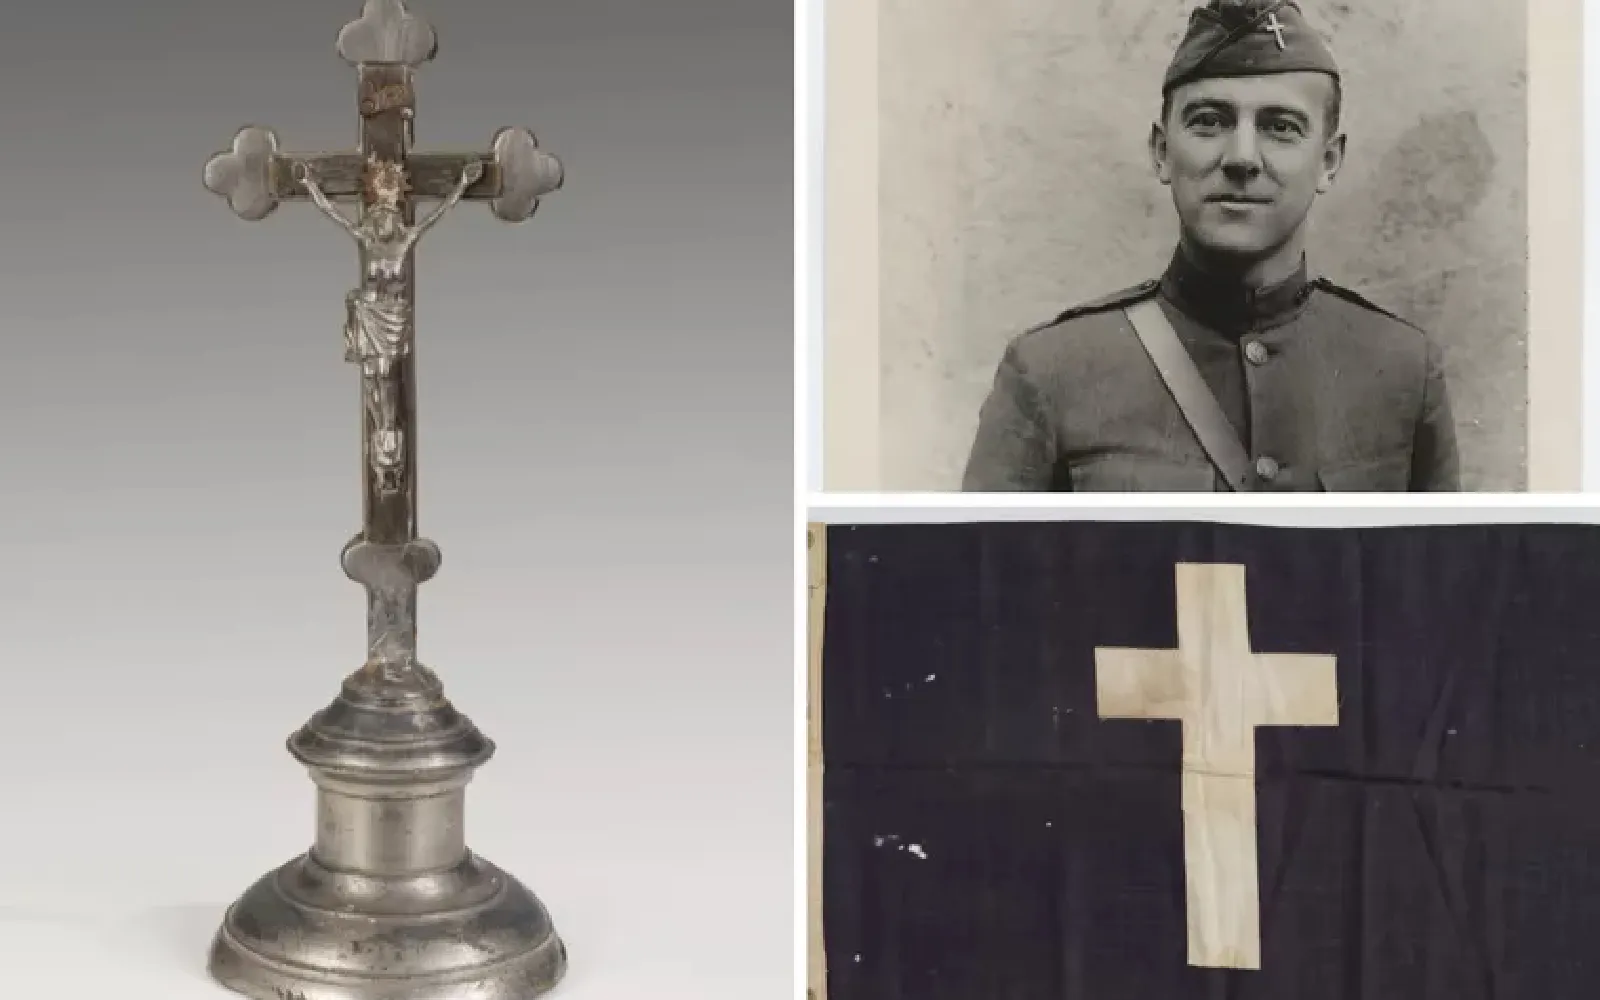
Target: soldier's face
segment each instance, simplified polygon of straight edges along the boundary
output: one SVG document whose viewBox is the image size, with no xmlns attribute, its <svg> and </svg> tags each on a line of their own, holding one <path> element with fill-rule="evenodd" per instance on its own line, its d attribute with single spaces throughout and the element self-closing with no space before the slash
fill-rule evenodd
<svg viewBox="0 0 1600 1000">
<path fill-rule="evenodd" d="M 1317 195 L 1329 189 L 1343 160 L 1344 140 L 1327 114 L 1335 83 L 1324 74 L 1308 72 L 1245 78 L 1202 80 L 1175 89 L 1166 119 L 1152 131 L 1151 150 L 1160 181 L 1170 187 L 1186 240 L 1214 254 L 1262 260 L 1296 241 Z"/>
</svg>

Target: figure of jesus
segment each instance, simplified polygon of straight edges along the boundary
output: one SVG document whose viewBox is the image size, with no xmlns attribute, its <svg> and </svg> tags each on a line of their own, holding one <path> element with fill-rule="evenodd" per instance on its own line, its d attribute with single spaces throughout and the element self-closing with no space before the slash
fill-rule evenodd
<svg viewBox="0 0 1600 1000">
<path fill-rule="evenodd" d="M 474 160 L 464 168 L 455 187 L 431 213 L 414 225 L 407 225 L 403 216 L 406 191 L 405 167 L 398 163 L 372 159 L 364 174 L 364 209 L 358 222 L 349 219 L 333 204 L 305 163 L 295 163 L 293 175 L 320 209 L 355 239 L 364 251 L 363 284 L 346 295 L 345 360 L 360 365 L 373 432 L 369 448 L 373 465 L 386 489 L 397 488 L 404 455 L 404 437 L 398 425 L 398 387 L 392 374 L 397 363 L 410 354 L 414 329 L 407 286 L 407 260 L 416 243 L 483 175 L 483 164 Z"/>
</svg>

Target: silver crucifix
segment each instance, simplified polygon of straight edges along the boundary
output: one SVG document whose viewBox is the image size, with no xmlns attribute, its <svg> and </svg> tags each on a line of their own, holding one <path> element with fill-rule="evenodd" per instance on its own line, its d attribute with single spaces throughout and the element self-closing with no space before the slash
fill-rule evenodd
<svg viewBox="0 0 1600 1000">
<path fill-rule="evenodd" d="M 361 16 L 340 32 L 336 50 L 357 70 L 361 141 L 353 152 L 285 154 L 271 129 L 247 126 L 205 164 L 205 184 L 245 220 L 264 220 L 283 201 L 309 200 L 354 238 L 360 265 L 360 283 L 345 297 L 344 357 L 359 367 L 362 392 L 363 524 L 341 555 L 345 572 L 368 591 L 368 649 L 364 664 L 345 679 L 340 695 L 290 739 L 289 748 L 317 784 L 317 829 L 312 849 L 261 880 L 230 908 L 212 946 L 210 970 L 222 984 L 259 1000 L 509 1000 L 542 994 L 563 976 L 568 956 L 542 903 L 513 877 L 466 849 L 463 827 L 464 790 L 472 773 L 493 753 L 493 744 L 445 698 L 438 677 L 416 658 L 417 588 L 439 569 L 439 549 L 416 532 L 414 255 L 419 239 L 461 200 L 486 200 L 495 216 L 510 223 L 526 220 L 563 181 L 562 167 L 525 128 L 501 129 L 484 153 L 413 153 L 411 147 L 414 111 L 413 70 L 436 55 L 436 33 L 399 0 L 366 0 Z M 418 221 L 418 201 L 438 202 Z M 356 213 L 342 211 L 339 202 L 356 202 Z"/>
</svg>

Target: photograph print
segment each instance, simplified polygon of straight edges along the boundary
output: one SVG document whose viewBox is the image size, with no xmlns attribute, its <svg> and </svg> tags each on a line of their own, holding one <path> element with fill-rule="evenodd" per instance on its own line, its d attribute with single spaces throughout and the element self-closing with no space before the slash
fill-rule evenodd
<svg viewBox="0 0 1600 1000">
<path fill-rule="evenodd" d="M 828 136 L 824 360 L 823 489 L 899 492 L 1462 492 L 1578 489 L 1582 472 L 1578 443 L 1579 173 L 1575 144 L 1540 140 L 1529 92 L 1558 93 L 1575 108 L 1577 75 L 1537 65 L 1552 5 L 1503 0 L 1364 5 L 1328 0 L 1016 0 L 877 0 L 869 15 L 830 6 Z M 1566 201 L 1568 224 L 1539 225 L 1540 207 Z M 872 87 L 842 89 L 857 68 L 873 73 Z M 872 45 L 844 37 L 857 25 Z"/>
</svg>

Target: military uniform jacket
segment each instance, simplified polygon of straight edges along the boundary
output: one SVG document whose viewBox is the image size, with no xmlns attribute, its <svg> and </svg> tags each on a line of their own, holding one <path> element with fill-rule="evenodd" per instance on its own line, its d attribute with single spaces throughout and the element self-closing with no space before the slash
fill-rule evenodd
<svg viewBox="0 0 1600 1000">
<path fill-rule="evenodd" d="M 1162 278 L 1066 312 L 1050 323 L 1023 333 L 1008 344 L 984 405 L 962 485 L 965 491 L 1121 491 L 1208 492 L 1228 489 L 1123 312 L 1126 306 L 1154 296 L 1251 458 L 1255 471 L 1245 489 L 1265 491 L 1394 492 L 1459 490 L 1455 435 L 1438 348 L 1423 331 L 1325 279 L 1308 279 L 1304 263 L 1289 281 L 1253 293 L 1225 286 L 1195 271 L 1179 253 Z"/>
</svg>

